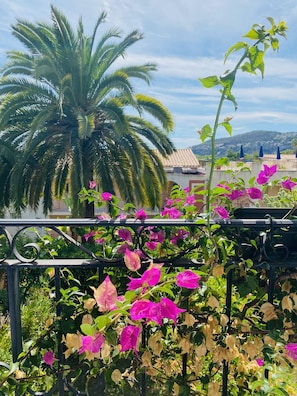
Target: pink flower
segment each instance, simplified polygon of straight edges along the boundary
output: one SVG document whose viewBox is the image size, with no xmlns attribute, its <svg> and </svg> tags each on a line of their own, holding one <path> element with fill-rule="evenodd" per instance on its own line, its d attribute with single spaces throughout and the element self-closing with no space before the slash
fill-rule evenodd
<svg viewBox="0 0 297 396">
<path fill-rule="evenodd" d="M 175 245 L 177 245 L 178 240 L 183 240 L 187 238 L 190 234 L 188 231 L 181 229 L 176 233 L 175 233 L 174 237 L 170 239 L 170 242 Z"/>
<path fill-rule="evenodd" d="M 258 184 L 262 185 L 267 183 L 269 179 L 270 178 L 266 175 L 265 174 L 262 170 L 260 173 L 259 171 L 259 173 L 256 180 Z"/>
<path fill-rule="evenodd" d="M 97 238 L 96 237 L 95 242 L 100 245 L 104 245 L 106 243 L 106 239 L 104 238 Z"/>
<path fill-rule="evenodd" d="M 171 208 L 165 207 L 163 211 L 161 212 L 161 216 L 165 217 L 166 216 L 171 219 L 176 219 L 181 217 L 182 215 L 182 213 L 177 209 L 173 207 Z"/>
<path fill-rule="evenodd" d="M 112 310 L 116 308 L 117 297 L 117 292 L 115 287 L 111 281 L 110 280 L 109 276 L 106 276 L 105 280 L 101 283 L 97 289 L 95 287 L 91 286 L 91 288 L 94 292 L 94 297 L 97 303 L 100 312 L 104 312 Z"/>
<path fill-rule="evenodd" d="M 270 178 L 272 176 L 277 172 L 277 166 L 276 164 L 271 166 L 270 168 L 269 166 L 265 164 L 263 165 L 264 171 L 263 169 L 264 174 Z"/>
<path fill-rule="evenodd" d="M 297 343 L 288 343 L 285 348 L 286 348 L 289 357 L 295 360 L 297 360 Z"/>
<path fill-rule="evenodd" d="M 281 182 L 282 187 L 287 190 L 292 191 L 293 187 L 297 185 L 297 183 L 296 183 L 292 181 L 292 177 L 290 177 L 285 180 Z"/>
<path fill-rule="evenodd" d="M 123 241 L 131 242 L 132 244 L 132 235 L 131 231 L 125 228 L 122 228 L 118 230 L 118 234 L 119 236 L 122 240 Z"/>
<path fill-rule="evenodd" d="M 97 332 L 99 333 L 95 333 L 93 337 L 88 335 L 82 337 L 82 345 L 79 351 L 79 354 L 81 354 L 86 351 L 89 351 L 93 353 L 98 353 L 100 350 L 103 344 L 104 340 L 104 336 L 101 333 Z"/>
<path fill-rule="evenodd" d="M 232 192 L 231 193 L 227 195 L 230 200 L 232 200 L 232 201 L 244 196 L 245 196 L 246 193 L 245 190 L 232 190 Z"/>
<path fill-rule="evenodd" d="M 263 365 L 264 367 L 264 363 L 263 359 L 259 358 L 257 359 L 256 359 L 258 366 L 262 367 Z"/>
<path fill-rule="evenodd" d="M 127 325 L 122 331 L 120 336 L 121 352 L 123 352 L 132 349 L 137 355 L 137 349 L 136 349 L 139 336 L 141 330 L 139 327 L 131 325 Z"/>
<path fill-rule="evenodd" d="M 105 192 L 101 193 L 101 196 L 102 200 L 106 202 L 111 201 L 113 196 L 108 192 Z"/>
<path fill-rule="evenodd" d="M 90 237 L 91 238 L 94 237 L 96 235 L 94 231 L 91 231 L 87 233 L 84 235 L 86 241 L 88 241 Z"/>
<path fill-rule="evenodd" d="M 262 191 L 260 189 L 253 187 L 252 187 L 248 189 L 248 194 L 251 199 L 262 199 L 263 197 Z"/>
<path fill-rule="evenodd" d="M 185 203 L 188 205 L 192 205 L 194 204 L 196 200 L 194 195 L 188 195 L 186 198 Z"/>
<path fill-rule="evenodd" d="M 198 283 L 201 278 L 201 277 L 190 270 L 186 270 L 176 275 L 176 282 L 179 287 L 183 287 L 185 288 L 192 289 L 199 288 L 200 287 L 199 283 Z"/>
<path fill-rule="evenodd" d="M 147 217 L 147 215 L 144 209 L 143 208 L 139 209 L 137 212 L 136 210 L 135 217 L 136 219 L 141 220 L 145 220 Z"/>
<path fill-rule="evenodd" d="M 167 198 L 166 201 L 166 206 L 168 207 L 169 205 L 169 207 L 174 205 L 174 200 L 170 198 Z"/>
<path fill-rule="evenodd" d="M 124 261 L 127 268 L 132 271 L 136 271 L 140 269 L 141 267 L 141 261 L 139 255 L 135 252 L 133 252 L 126 248 L 125 254 L 124 257 Z"/>
<path fill-rule="evenodd" d="M 223 219 L 229 219 L 229 214 L 228 212 L 224 207 L 220 206 L 215 206 L 213 210 L 217 215 Z"/>
<path fill-rule="evenodd" d="M 157 305 L 158 305 L 158 307 L 157 311 L 161 314 L 162 318 L 165 318 L 173 320 L 176 326 L 176 324 L 177 318 L 180 313 L 185 311 L 187 310 L 178 308 L 176 304 L 171 300 L 169 298 L 163 297 Z M 161 324 L 158 322 L 157 322 L 157 323 Z"/>
<path fill-rule="evenodd" d="M 148 241 L 150 242 L 146 242 L 145 244 L 148 249 L 152 250 L 156 250 L 157 246 L 157 242 L 153 241 Z"/>
<path fill-rule="evenodd" d="M 276 173 L 277 169 L 277 165 L 274 165 L 270 167 L 268 165 L 264 164 L 263 167 L 265 168 L 261 171 L 260 171 L 256 180 L 258 184 L 262 185 L 267 183 L 271 176 L 272 176 Z"/>
<path fill-rule="evenodd" d="M 94 189 L 96 186 L 96 182 L 91 180 L 89 182 L 89 187 L 90 189 Z"/>
<path fill-rule="evenodd" d="M 53 351 L 49 350 L 50 351 L 45 352 L 43 356 L 43 359 L 44 363 L 48 365 L 52 368 L 53 366 L 54 361 L 56 361 L 56 357 L 55 359 Z"/>
<path fill-rule="evenodd" d="M 128 289 L 126 290 L 135 290 L 141 287 L 146 286 L 152 287 L 159 283 L 161 275 L 161 273 L 160 268 L 154 267 L 152 267 L 144 272 L 142 276 L 139 278 L 130 278 L 129 277 L 130 281 L 128 284 Z"/>
<path fill-rule="evenodd" d="M 157 232 L 151 231 L 150 234 L 150 239 L 151 241 L 155 241 L 161 243 L 161 245 L 164 241 L 166 237 L 166 234 L 164 230 L 161 230 Z"/>
<path fill-rule="evenodd" d="M 147 319 L 151 320 L 151 312 L 154 305 L 156 304 L 148 300 L 138 300 L 132 304 L 130 311 L 130 316 L 132 320 L 138 320 L 147 318 Z"/>
</svg>

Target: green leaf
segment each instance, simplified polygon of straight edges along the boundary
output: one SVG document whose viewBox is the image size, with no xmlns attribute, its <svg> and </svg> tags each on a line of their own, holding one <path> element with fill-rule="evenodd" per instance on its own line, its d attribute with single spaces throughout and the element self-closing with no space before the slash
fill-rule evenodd
<svg viewBox="0 0 297 396">
<path fill-rule="evenodd" d="M 237 42 L 228 49 L 225 55 L 224 62 L 225 63 L 230 54 L 237 51 L 242 49 L 246 49 L 248 46 L 246 42 Z"/>
<path fill-rule="evenodd" d="M 95 332 L 95 329 L 93 325 L 89 324 L 81 324 L 80 328 L 81 328 L 82 333 L 84 333 L 86 335 L 93 336 Z"/>
<path fill-rule="evenodd" d="M 200 131 L 197 132 L 201 135 L 200 136 L 201 142 L 204 143 L 206 139 L 211 137 L 212 135 L 212 129 L 209 124 L 205 124 L 207 125 L 204 125 Z"/>
<path fill-rule="evenodd" d="M 232 125 L 228 122 L 225 121 L 219 124 L 224 127 L 226 129 L 230 136 L 232 136 Z"/>
<path fill-rule="evenodd" d="M 221 83 L 220 79 L 216 76 L 210 76 L 203 78 L 199 78 L 199 80 L 205 88 L 211 88 L 215 86 L 220 85 Z"/>
<path fill-rule="evenodd" d="M 255 28 L 253 27 L 257 25 L 252 25 L 254 26 L 242 37 L 246 37 L 252 40 L 258 40 L 259 38 L 259 33 L 254 29 Z"/>
<path fill-rule="evenodd" d="M 110 321 L 110 319 L 105 315 L 100 315 L 102 316 L 98 316 L 95 320 L 96 325 L 99 331 L 103 329 Z"/>
</svg>

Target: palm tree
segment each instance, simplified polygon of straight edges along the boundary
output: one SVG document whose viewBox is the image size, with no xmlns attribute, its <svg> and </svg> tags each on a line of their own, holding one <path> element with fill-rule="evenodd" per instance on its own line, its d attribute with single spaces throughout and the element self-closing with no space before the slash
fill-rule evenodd
<svg viewBox="0 0 297 396">
<path fill-rule="evenodd" d="M 20 160 L 12 168 L 11 196 L 17 209 L 27 205 L 37 209 L 42 196 L 44 214 L 51 210 L 54 197 L 62 198 L 67 190 L 73 202 L 72 216 L 93 216 L 93 207 L 83 208 L 77 197 L 81 189 L 88 186 L 90 180 L 97 180 L 100 190 L 119 194 L 124 200 L 157 208 L 161 201 L 161 193 L 166 183 L 166 175 L 158 155 L 166 156 L 174 151 L 174 147 L 167 134 L 173 129 L 173 119 L 167 108 L 155 98 L 136 92 L 131 80 L 150 82 L 157 65 L 150 63 L 120 67 L 120 60 L 131 45 L 143 38 L 136 29 L 122 39 L 117 29 L 111 29 L 97 39 L 97 30 L 107 17 L 105 11 L 100 15 L 91 36 L 86 36 L 81 19 L 75 32 L 65 17 L 56 7 L 51 6 L 52 24 L 30 22 L 18 19 L 11 31 L 26 47 L 26 51 L 10 51 L 0 82 L 0 118 L 1 138 L 23 152 Z"/>
</svg>

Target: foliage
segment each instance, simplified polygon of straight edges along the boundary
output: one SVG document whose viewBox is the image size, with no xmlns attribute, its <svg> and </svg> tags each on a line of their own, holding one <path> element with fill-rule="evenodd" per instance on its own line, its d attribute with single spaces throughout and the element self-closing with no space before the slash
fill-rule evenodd
<svg viewBox="0 0 297 396">
<path fill-rule="evenodd" d="M 150 63 L 116 67 L 129 48 L 144 37 L 136 29 L 122 39 L 119 30 L 112 28 L 98 37 L 98 31 L 106 19 L 105 11 L 99 16 L 91 36 L 86 36 L 81 19 L 76 30 L 72 29 L 66 17 L 56 8 L 51 6 L 52 23 L 33 23 L 20 19 L 12 27 L 13 34 L 25 47 L 25 51 L 8 51 L 8 61 L 2 71 L 0 82 L 1 105 L 0 111 L 1 144 L 0 161 L 0 207 L 13 205 L 17 211 L 27 206 L 37 208 L 41 200 L 45 214 L 52 209 L 53 199 L 65 197 L 70 204 L 73 217 L 94 216 L 92 207 L 84 208 L 77 199 L 78 192 L 95 176 L 100 185 L 101 189 L 119 194 L 125 200 L 154 207 L 160 206 L 162 186 L 166 184 L 166 176 L 159 155 L 166 156 L 174 151 L 174 147 L 168 136 L 173 127 L 173 118 L 167 108 L 155 98 L 137 92 L 134 81 L 150 83 L 157 65 Z"/>
<path fill-rule="evenodd" d="M 231 395 L 294 395 L 294 390 L 287 380 L 292 374 L 297 358 L 296 325 L 297 317 L 296 272 L 277 265 L 273 267 L 276 278 L 273 299 L 269 282 L 271 269 L 263 257 L 263 242 L 271 236 L 266 228 L 254 235 L 247 230 L 227 227 L 227 220 L 233 213 L 235 200 L 241 197 L 242 192 L 252 200 L 260 200 L 268 184 L 275 167 L 264 167 L 256 180 L 251 180 L 247 189 L 236 173 L 231 174 L 232 180 L 198 193 L 205 195 L 207 202 L 206 214 L 197 214 L 195 191 L 174 187 L 163 209 L 156 217 L 156 223 L 146 224 L 147 214 L 143 208 L 138 209 L 130 202 L 121 207 L 119 199 L 109 192 L 96 191 L 96 181 L 89 179 L 89 186 L 82 189 L 79 196 L 82 202 L 95 205 L 105 211 L 98 220 L 98 224 L 78 235 L 104 266 L 102 270 L 86 279 L 80 279 L 67 269 L 62 270 L 62 284 L 60 295 L 56 294 L 57 314 L 48 320 L 37 340 L 29 344 L 9 373 L 1 375 L 1 396 L 17 389 L 22 395 L 30 389 L 47 391 L 51 389 L 57 376 L 64 379 L 68 387 L 92 396 L 104 382 L 107 395 L 141 394 L 141 378 L 146 374 L 148 395 L 174 395 L 179 396 L 220 394 L 227 368 Z M 220 77 L 212 76 L 200 80 L 205 87 L 220 87 L 221 97 L 213 128 L 208 124 L 201 129 L 201 140 L 211 139 L 213 147 L 218 126 L 232 133 L 230 119 L 220 120 L 222 105 L 226 99 L 237 105 L 231 89 L 238 71 L 264 73 L 264 54 L 268 48 L 278 49 L 278 36 L 285 36 L 286 26 L 282 21 L 278 26 L 269 17 L 270 29 L 255 24 L 245 37 L 255 41 L 253 46 L 241 41 L 231 47 L 226 55 L 242 50 L 243 54 L 233 70 Z M 284 179 L 282 188 L 293 189 L 293 179 Z M 213 149 L 212 168 L 216 164 Z M 56 271 L 47 271 L 51 279 Z"/>
</svg>

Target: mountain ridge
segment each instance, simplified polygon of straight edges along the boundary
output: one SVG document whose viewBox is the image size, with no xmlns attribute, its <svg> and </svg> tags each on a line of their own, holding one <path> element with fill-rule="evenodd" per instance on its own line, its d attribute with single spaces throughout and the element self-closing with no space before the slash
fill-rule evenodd
<svg viewBox="0 0 297 396">
<path fill-rule="evenodd" d="M 283 132 L 260 130 L 253 130 L 255 131 L 246 132 L 241 134 L 229 136 L 229 137 L 217 139 L 215 145 L 215 152 L 217 157 L 225 157 L 227 153 L 231 151 L 239 154 L 241 146 L 242 146 L 244 154 L 257 154 L 261 146 L 262 146 L 264 154 L 276 154 L 278 148 L 279 146 L 280 151 L 291 150 L 293 149 L 292 142 L 293 139 L 297 139 L 297 132 Z M 209 140 L 201 144 L 192 146 L 191 148 L 194 154 L 202 156 L 209 155 L 211 154 L 211 142 Z"/>
</svg>

